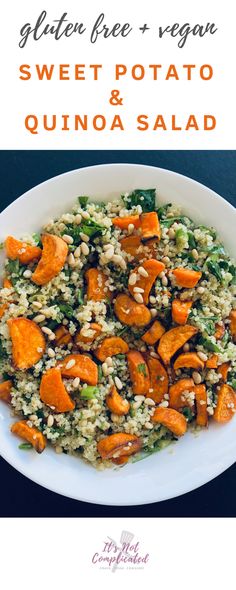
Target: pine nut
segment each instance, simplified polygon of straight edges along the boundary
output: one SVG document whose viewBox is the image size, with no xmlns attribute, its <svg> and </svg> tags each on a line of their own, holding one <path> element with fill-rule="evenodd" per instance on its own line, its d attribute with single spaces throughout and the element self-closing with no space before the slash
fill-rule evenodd
<svg viewBox="0 0 236 590">
<path fill-rule="evenodd" d="M 155 404 L 154 400 L 150 398 L 146 398 L 144 404 L 148 406 L 155 406 Z"/>
<path fill-rule="evenodd" d="M 57 454 L 61 454 L 63 451 L 62 447 L 58 445 L 56 445 L 55 448 L 55 450 Z"/>
<path fill-rule="evenodd" d="M 52 348 L 48 348 L 48 355 L 50 358 L 54 358 L 55 356 L 55 352 Z"/>
<path fill-rule="evenodd" d="M 80 214 L 76 214 L 75 219 L 74 217 L 74 222 L 78 225 L 80 224 L 82 220 L 82 216 Z"/>
<path fill-rule="evenodd" d="M 138 268 L 138 272 L 141 276 L 145 277 L 148 277 L 149 276 L 147 271 L 141 266 Z"/>
<path fill-rule="evenodd" d="M 141 294 L 142 293 L 135 293 L 134 296 L 134 298 L 137 303 L 141 303 L 142 305 L 143 301 L 143 298 Z"/>
<path fill-rule="evenodd" d="M 67 259 L 69 266 L 74 266 L 75 264 L 75 259 L 73 253 L 70 253 L 68 257 L 68 261 Z"/>
<path fill-rule="evenodd" d="M 151 295 L 149 298 L 149 300 L 151 304 L 155 304 L 156 302 L 156 298 L 155 297 Z"/>
<path fill-rule="evenodd" d="M 134 287 L 133 292 L 136 293 L 144 293 L 144 289 L 139 287 Z"/>
<path fill-rule="evenodd" d="M 90 217 L 89 213 L 86 211 L 82 211 L 81 214 L 84 219 L 89 219 Z"/>
<path fill-rule="evenodd" d="M 153 429 L 154 425 L 150 422 L 147 422 L 144 424 L 145 428 L 150 430 Z"/>
<path fill-rule="evenodd" d="M 152 317 L 156 317 L 157 313 L 157 310 L 155 308 L 151 308 L 150 311 Z"/>
<path fill-rule="evenodd" d="M 43 308 L 42 307 L 42 303 L 41 303 L 37 301 L 33 301 L 32 304 L 33 306 L 39 309 Z"/>
<path fill-rule="evenodd" d="M 88 236 L 82 232 L 81 231 L 80 236 L 81 240 L 84 242 L 89 242 L 89 236 Z"/>
<path fill-rule="evenodd" d="M 70 235 L 64 234 L 63 233 L 62 239 L 68 244 L 72 245 L 73 243 L 73 239 Z"/>
<path fill-rule="evenodd" d="M 170 228 L 168 232 L 168 235 L 171 240 L 173 240 L 175 237 L 175 230 L 172 228 Z"/>
<path fill-rule="evenodd" d="M 65 368 L 67 369 L 65 370 L 68 370 L 72 368 L 75 364 L 75 359 L 70 359 L 67 363 Z"/>
<path fill-rule="evenodd" d="M 135 395 L 134 397 L 135 401 L 140 401 L 142 402 L 146 399 L 145 396 L 141 395 Z"/>
<path fill-rule="evenodd" d="M 34 322 L 39 323 L 43 322 L 44 320 L 45 322 L 45 315 L 41 314 L 38 315 L 34 317 Z"/>
<path fill-rule="evenodd" d="M 198 252 L 195 248 L 193 249 L 192 249 L 191 253 L 194 259 L 197 260 L 198 260 L 199 256 Z"/>
<path fill-rule="evenodd" d="M 78 386 L 80 385 L 80 379 L 81 378 L 77 377 L 73 380 L 73 386 L 75 389 L 79 387 Z"/>
<path fill-rule="evenodd" d="M 50 335 L 52 334 L 52 330 L 51 329 L 47 327 L 43 327 L 42 330 L 45 334 Z"/>
<path fill-rule="evenodd" d="M 197 289 L 197 291 L 199 294 L 203 294 L 205 292 L 205 288 L 201 286 L 200 285 Z"/>
<path fill-rule="evenodd" d="M 188 343 L 186 343 L 183 347 L 183 351 L 186 352 L 188 352 L 190 349 L 190 347 Z"/>
<path fill-rule="evenodd" d="M 47 426 L 49 427 L 53 426 L 54 421 L 54 417 L 51 415 L 49 415 L 47 421 Z"/>
<path fill-rule="evenodd" d="M 108 357 L 105 359 L 105 363 L 106 363 L 108 367 L 110 367 L 114 364 L 113 363 L 112 357 Z"/>
<path fill-rule="evenodd" d="M 24 271 L 23 276 L 25 278 L 31 278 L 32 274 L 32 272 L 28 269 Z"/>
<path fill-rule="evenodd" d="M 119 377 L 115 376 L 114 378 L 115 384 L 116 385 L 118 389 L 122 389 L 123 388 L 123 384 L 121 380 L 120 381 Z"/>
<path fill-rule="evenodd" d="M 129 277 L 128 283 L 130 284 L 128 285 L 135 285 L 136 283 L 137 277 L 136 273 L 131 273 Z"/>
<path fill-rule="evenodd" d="M 81 254 L 81 250 L 79 245 L 74 252 L 74 256 L 75 258 L 79 258 Z"/>
<path fill-rule="evenodd" d="M 82 242 L 80 248 L 81 246 L 81 250 L 82 254 L 86 255 L 85 256 L 89 254 L 89 249 L 88 245 L 84 242 Z"/>
<path fill-rule="evenodd" d="M 162 285 L 165 286 L 169 285 L 168 284 L 168 280 L 166 276 L 163 276 L 161 280 L 162 281 Z"/>
<path fill-rule="evenodd" d="M 134 226 L 131 222 L 128 226 L 128 232 L 129 234 L 133 232 L 134 230 Z"/>
<path fill-rule="evenodd" d="M 202 380 L 200 373 L 196 372 L 198 371 L 193 371 L 192 376 L 193 380 L 195 384 L 200 384 Z"/>
<path fill-rule="evenodd" d="M 107 261 L 112 259 L 112 258 L 114 254 L 114 247 L 111 245 L 109 249 L 107 249 L 105 253 L 105 257 Z"/>
</svg>

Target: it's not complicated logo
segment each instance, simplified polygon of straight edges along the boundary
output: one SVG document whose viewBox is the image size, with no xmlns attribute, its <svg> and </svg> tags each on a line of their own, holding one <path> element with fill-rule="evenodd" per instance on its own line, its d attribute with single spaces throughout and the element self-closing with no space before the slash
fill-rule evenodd
<svg viewBox="0 0 236 590">
<path fill-rule="evenodd" d="M 145 565 L 149 562 L 150 554 L 142 550 L 142 548 L 139 541 L 134 538 L 134 534 L 128 531 L 121 531 L 120 539 L 118 543 L 108 536 L 107 540 L 103 541 L 103 545 L 99 551 L 94 552 L 91 560 L 93 565 L 97 566 L 101 569 L 108 569 L 114 573 L 118 569 L 143 569 Z"/>
</svg>

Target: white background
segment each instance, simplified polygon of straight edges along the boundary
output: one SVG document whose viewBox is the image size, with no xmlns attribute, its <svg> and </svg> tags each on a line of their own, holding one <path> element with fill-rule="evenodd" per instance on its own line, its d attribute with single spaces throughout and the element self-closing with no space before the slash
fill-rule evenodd
<svg viewBox="0 0 236 590">
<path fill-rule="evenodd" d="M 235 149 L 234 32 L 233 1 L 199 0 L 195 3 L 188 0 L 161 2 L 152 1 L 138 2 L 97 0 L 80 3 L 73 0 L 43 1 L 22 0 L 14 3 L 6 2 L 2 8 L 1 37 L 1 70 L 0 149 L 200 149 Z M 235 557 L 233 538 L 234 521 L 219 519 L 79 519 L 27 520 L 2 519 L 0 540 L 1 582 L 3 588 L 15 587 L 19 589 L 66 588 L 100 587 L 118 589 L 131 583 L 136 589 L 145 588 L 150 584 L 160 587 L 180 589 L 206 587 L 223 588 L 232 586 Z M 100 40 L 94 45 L 89 44 L 87 36 L 76 36 L 56 42 L 48 37 L 36 43 L 31 40 L 22 51 L 18 46 L 20 27 L 27 21 L 34 22 L 42 9 L 47 9 L 49 22 L 66 11 L 71 21 L 83 20 L 89 28 L 101 11 L 105 12 L 108 25 L 128 21 L 137 28 L 145 22 L 153 27 L 152 31 L 142 36 L 137 32 L 126 39 Z M 94 115 L 101 112 L 110 121 L 115 112 L 121 113 L 127 130 L 110 132 L 61 132 L 59 122 L 57 132 L 41 132 L 32 136 L 24 129 L 24 119 L 27 114 L 57 114 L 60 122 L 60 113 Z M 209 63 L 214 67 L 214 79 L 209 82 L 162 81 L 154 82 L 148 77 L 137 83 L 127 76 L 119 85 L 112 80 L 113 65 L 121 62 L 127 65 L 157 63 L 163 64 L 163 71 L 171 62 L 178 66 L 188 62 L 198 65 Z M 150 560 L 143 570 L 118 570 L 115 574 L 91 565 L 92 554 L 100 548 L 107 535 L 118 540 L 123 529 L 132 531 L 140 542 L 143 552 L 150 552 Z M 17 78 L 20 63 L 70 63 L 102 63 L 104 67 L 101 82 L 93 82 L 90 77 L 85 81 L 22 82 Z M 188 114 L 192 113 L 201 118 L 202 114 L 212 114 L 218 119 L 215 132 L 136 132 L 134 123 L 135 115 L 141 112 L 153 116 L 160 113 L 164 115 L 167 123 L 171 114 L 177 113 L 179 122 L 184 122 Z M 200 39 L 190 38 L 183 49 L 178 49 L 176 39 L 167 38 L 161 42 L 154 34 L 155 26 L 188 21 L 192 24 L 198 23 L 215 22 L 219 29 L 216 35 Z M 117 108 L 109 105 L 110 90 L 119 87 L 125 105 Z"/>
<path fill-rule="evenodd" d="M 134 149 L 235 149 L 235 75 L 234 60 L 235 54 L 233 1 L 216 2 L 212 0 L 193 2 L 188 0 L 161 2 L 152 1 L 136 2 L 101 0 L 88 0 L 83 4 L 74 0 L 40 1 L 23 0 L 13 3 L 4 3 L 1 31 L 1 127 L 0 148 L 59 149 L 119 149 L 123 148 Z M 130 74 L 118 83 L 113 80 L 114 63 L 124 63 L 128 66 L 140 63 L 146 66 L 151 63 L 163 64 L 163 74 L 171 63 L 179 67 L 179 73 L 183 64 L 190 63 L 200 66 L 209 63 L 214 67 L 214 78 L 210 81 L 201 81 L 195 73 L 194 81 L 176 80 L 165 81 L 161 74 L 160 81 L 152 81 L 150 73 L 143 81 L 132 81 Z M 99 82 L 94 82 L 89 71 L 85 81 L 65 81 L 38 81 L 35 76 L 29 81 L 19 81 L 18 69 L 21 63 L 36 64 L 78 64 L 103 63 L 103 72 Z M 51 23 L 66 11 L 71 22 L 84 22 L 88 31 L 82 36 L 76 35 L 56 41 L 49 35 L 36 42 L 30 38 L 24 50 L 18 47 L 20 27 L 26 22 L 34 24 L 42 9 L 47 9 L 47 22 Z M 135 120 L 138 113 L 148 114 L 150 123 L 154 122 L 155 115 L 162 113 L 169 128 L 171 115 L 176 113 L 178 123 L 185 124 L 190 113 L 195 114 L 201 126 L 203 114 L 212 114 L 218 119 L 215 131 L 137 131 Z M 177 39 L 167 36 L 162 40 L 158 39 L 157 30 L 159 25 L 165 26 L 174 22 L 195 24 L 200 23 L 214 22 L 218 28 L 216 35 L 207 35 L 201 39 L 190 36 L 182 50 L 177 47 Z M 99 39 L 93 46 L 89 41 L 88 33 L 100 12 L 105 12 L 107 25 L 111 26 L 118 22 L 130 22 L 134 30 L 126 39 Z M 73 131 L 73 114 L 88 114 L 89 131 Z M 25 129 L 24 120 L 29 113 L 39 117 L 39 133 L 33 136 Z M 57 131 L 45 132 L 41 123 L 43 114 L 57 114 Z M 99 132 L 94 131 L 91 124 L 92 117 L 98 113 L 107 116 L 107 130 Z M 109 126 L 115 113 L 121 114 L 126 130 L 109 131 Z M 109 104 L 110 93 L 113 88 L 119 88 L 124 106 L 114 107 Z M 71 132 L 61 132 L 61 114 L 69 114 L 71 118 Z M 143 35 L 137 29 L 146 22 L 152 29 Z"/>
<path fill-rule="evenodd" d="M 1 565 L 1 586 L 6 589 L 16 587 L 20 590 L 42 590 L 42 588 L 63 589 L 99 588 L 114 590 L 131 587 L 136 589 L 159 588 L 181 590 L 207 588 L 221 589 L 233 587 L 235 576 L 235 551 L 233 539 L 234 525 L 233 521 L 212 519 L 128 519 L 54 519 L 50 520 L 40 519 L 27 519 L 23 522 L 12 520 L 2 521 L 0 543 Z M 113 573 L 109 570 L 103 570 L 91 563 L 92 555 L 103 548 L 103 543 L 108 536 L 118 542 L 123 529 L 133 533 L 140 544 L 141 553 L 150 553 L 150 560 L 143 570 L 126 568 L 117 570 Z"/>
</svg>

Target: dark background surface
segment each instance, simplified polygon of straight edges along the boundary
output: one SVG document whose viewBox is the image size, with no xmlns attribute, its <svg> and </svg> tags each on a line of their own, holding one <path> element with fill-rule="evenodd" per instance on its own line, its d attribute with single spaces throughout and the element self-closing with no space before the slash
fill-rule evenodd
<svg viewBox="0 0 236 590">
<path fill-rule="evenodd" d="M 0 151 L 0 188 L 1 210 L 23 193 L 44 180 L 72 169 L 101 163 L 124 162 L 146 164 L 166 168 L 186 175 L 210 187 L 236 206 L 236 151 L 30 151 Z M 110 507 L 88 504 L 68 499 L 48 491 L 22 476 L 2 459 L 0 459 L 0 473 L 1 489 L 0 516 L 19 517 L 54 517 L 157 517 L 161 516 L 178 517 L 207 517 L 220 516 L 231 517 L 236 515 L 236 464 L 216 479 L 197 490 L 175 499 L 159 503 L 134 507 Z"/>
</svg>

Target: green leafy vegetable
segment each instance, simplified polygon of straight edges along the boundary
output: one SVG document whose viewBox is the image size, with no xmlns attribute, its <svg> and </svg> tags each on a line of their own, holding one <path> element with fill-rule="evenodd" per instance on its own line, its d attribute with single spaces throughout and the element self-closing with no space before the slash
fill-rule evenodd
<svg viewBox="0 0 236 590">
<path fill-rule="evenodd" d="M 98 236 L 103 234 L 106 228 L 103 226 L 90 219 L 84 221 L 83 222 L 79 227 L 81 232 L 92 238 L 98 237 Z"/>
<path fill-rule="evenodd" d="M 94 398 L 99 391 L 99 388 L 95 386 L 87 386 L 82 389 L 80 393 L 80 397 L 83 399 L 90 399 Z"/>
<path fill-rule="evenodd" d="M 141 373 L 145 376 L 147 376 L 146 369 L 146 365 L 144 363 L 140 363 L 137 367 L 138 372 Z"/>
<path fill-rule="evenodd" d="M 187 237 L 188 239 L 188 235 L 186 229 L 187 228 L 178 228 L 175 233 L 175 237 L 176 241 L 177 249 L 181 251 L 182 249 L 186 248 L 186 242 L 188 242 Z"/>
<path fill-rule="evenodd" d="M 134 206 L 141 205 L 143 212 L 150 212 L 155 210 L 156 198 L 156 189 L 136 189 L 127 196 L 122 195 L 122 198 L 127 208 L 130 209 Z"/>
<path fill-rule="evenodd" d="M 166 215 L 168 211 L 168 208 L 173 204 L 169 203 L 167 204 L 162 206 L 158 208 L 157 207 L 157 212 L 159 220 L 162 220 Z"/>
<path fill-rule="evenodd" d="M 100 382 L 102 380 L 103 376 L 102 366 L 100 365 L 98 365 L 98 381 Z"/>
<path fill-rule="evenodd" d="M 182 410 L 183 415 L 184 415 L 188 422 L 189 422 L 193 419 L 194 415 L 190 408 L 188 407 L 184 407 Z"/>
<path fill-rule="evenodd" d="M 199 340 L 199 344 L 202 344 L 206 350 L 207 350 L 211 352 L 219 353 L 221 352 L 221 348 L 213 342 L 210 338 L 204 337 L 201 336 Z"/>
<path fill-rule="evenodd" d="M 7 357 L 7 353 L 6 350 L 3 346 L 2 340 L 0 338 L 0 359 L 6 358 Z"/>
<path fill-rule="evenodd" d="M 221 283 L 222 281 L 222 276 L 221 269 L 218 263 L 212 260 L 208 260 L 207 263 L 208 270 L 209 270 L 211 274 L 213 274 Z"/>
<path fill-rule="evenodd" d="M 180 222 L 187 226 L 187 227 L 191 227 L 193 224 L 192 220 L 189 218 L 185 216 L 175 216 L 177 217 L 172 217 L 161 220 L 161 223 L 163 226 L 168 228 L 176 222 Z"/>
<path fill-rule="evenodd" d="M 192 231 L 188 231 L 188 238 L 189 248 L 192 249 L 196 249 L 197 245 L 195 240 L 194 235 Z"/>
<path fill-rule="evenodd" d="M 37 246 L 42 247 L 41 237 L 40 234 L 36 233 L 35 232 L 32 236 L 34 241 L 36 245 Z"/>
<path fill-rule="evenodd" d="M 80 196 L 79 195 L 78 200 L 82 209 L 85 209 L 87 204 L 89 200 L 89 197 L 87 196 Z"/>
</svg>

